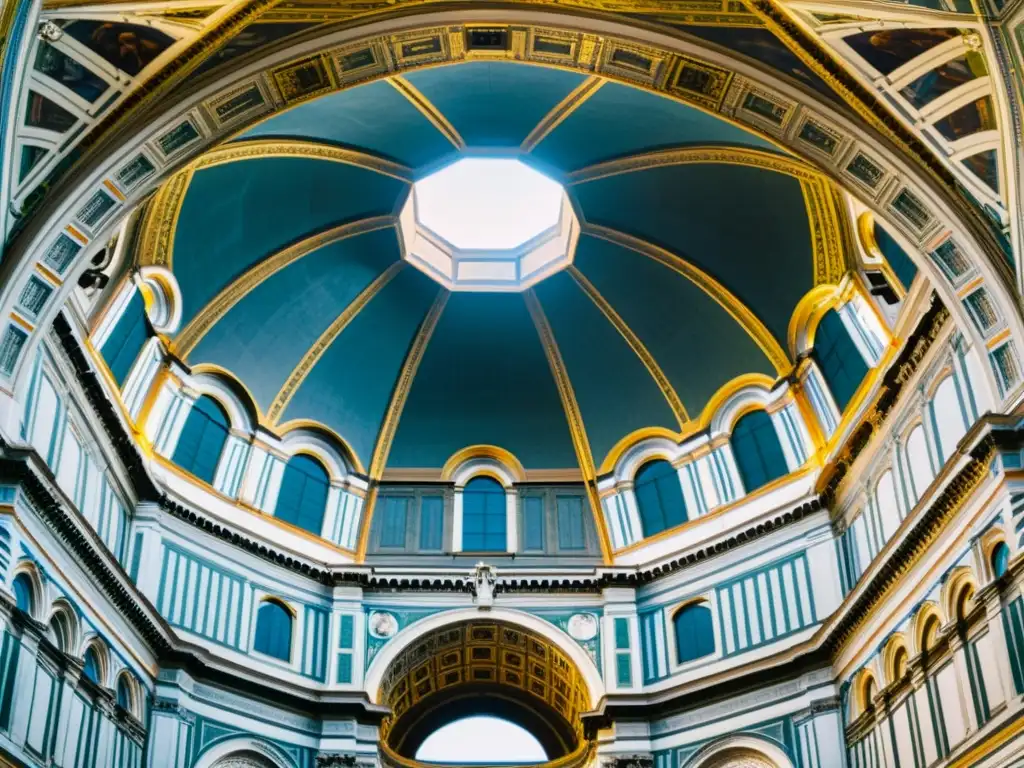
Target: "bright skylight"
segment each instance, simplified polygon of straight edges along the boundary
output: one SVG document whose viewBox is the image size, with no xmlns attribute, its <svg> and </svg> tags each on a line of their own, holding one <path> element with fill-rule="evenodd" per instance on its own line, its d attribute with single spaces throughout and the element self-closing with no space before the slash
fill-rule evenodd
<svg viewBox="0 0 1024 768">
<path fill-rule="evenodd" d="M 563 190 L 556 182 L 517 160 L 489 158 L 465 158 L 415 183 L 418 220 L 425 226 L 458 248 L 495 250 L 514 248 L 557 224 L 559 220 Z"/>
<path fill-rule="evenodd" d="M 422 743 L 415 756 L 418 761 L 440 763 L 485 764 L 516 763 L 525 764 L 546 762 L 548 758 L 538 740 L 522 727 L 505 720 L 489 716 L 472 716 L 449 723 L 433 733 Z"/>
<path fill-rule="evenodd" d="M 404 259 L 452 291 L 522 291 L 572 263 L 580 226 L 567 194 L 559 184 L 516 159 L 464 158 L 415 183 L 398 217 Z"/>
</svg>

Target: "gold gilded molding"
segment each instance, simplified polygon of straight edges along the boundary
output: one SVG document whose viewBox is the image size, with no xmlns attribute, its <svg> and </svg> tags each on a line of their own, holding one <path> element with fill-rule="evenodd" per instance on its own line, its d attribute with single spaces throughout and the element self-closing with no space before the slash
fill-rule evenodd
<svg viewBox="0 0 1024 768">
<path fill-rule="evenodd" d="M 525 482 L 527 478 L 527 472 L 516 456 L 507 450 L 495 445 L 479 444 L 466 447 L 455 452 L 445 463 L 440 471 L 439 480 L 446 482 L 450 482 L 457 468 L 469 460 L 477 458 L 484 458 L 493 460 L 505 466 L 515 478 L 517 482 Z"/>
<path fill-rule="evenodd" d="M 605 81 L 601 77 L 591 76 L 583 81 L 545 115 L 523 141 L 519 149 L 525 152 L 530 152 L 538 145 L 556 128 L 576 110 L 600 90 Z"/>
<path fill-rule="evenodd" d="M 782 347 L 756 314 L 727 288 L 710 275 L 681 257 L 643 240 L 616 230 L 598 225 L 588 223 L 581 225 L 581 232 L 631 250 L 660 263 L 685 277 L 701 289 L 733 317 L 761 349 L 780 376 L 787 376 L 793 365 Z"/>
<path fill-rule="evenodd" d="M 760 168 L 785 174 L 802 181 L 824 180 L 824 174 L 799 160 L 763 150 L 740 147 L 718 147 L 696 146 L 645 152 L 594 164 L 567 174 L 566 185 L 576 185 L 621 174 L 669 166 L 696 164 L 726 164 Z"/>
<path fill-rule="evenodd" d="M 829 183 L 822 178 L 808 181 L 801 180 L 800 184 L 807 212 L 812 246 L 814 285 L 837 284 L 847 272 L 848 262 L 845 244 L 845 218 L 840 201 Z"/>
<path fill-rule="evenodd" d="M 190 170 L 196 171 L 234 162 L 257 159 L 289 157 L 310 158 L 347 164 L 366 169 L 409 183 L 413 182 L 413 172 L 408 167 L 367 152 L 354 150 L 306 140 L 268 140 L 248 140 L 221 145 L 202 154 L 190 164 Z"/>
<path fill-rule="evenodd" d="M 160 266 L 172 269 L 173 250 L 176 228 L 184 200 L 192 178 L 192 169 L 187 169 L 173 175 L 162 185 L 149 203 L 144 218 L 136 258 L 139 266 Z"/>
<path fill-rule="evenodd" d="M 522 294 L 538 334 L 558 390 L 574 447 L 583 477 L 599 537 L 603 557 L 606 564 L 613 561 L 611 542 L 596 487 L 596 470 L 581 411 L 577 402 L 568 372 L 562 358 L 552 329 L 547 319 L 540 301 L 533 289 L 529 289 Z"/>
<path fill-rule="evenodd" d="M 302 357 L 276 395 L 267 413 L 268 424 L 272 426 L 277 424 L 295 393 L 313 368 L 337 337 L 379 292 L 394 279 L 407 263 L 399 260 L 393 263 L 354 298 L 310 347 Z"/>
<path fill-rule="evenodd" d="M 213 325 L 253 289 L 282 269 L 306 255 L 324 246 L 355 236 L 394 226 L 396 220 L 391 216 L 377 216 L 338 226 L 289 246 L 256 263 L 234 281 L 221 290 L 179 333 L 172 342 L 171 351 L 183 361 Z"/>
<path fill-rule="evenodd" d="M 465 142 L 457 130 L 431 101 L 405 78 L 399 75 L 387 78 L 389 83 L 411 103 L 456 149 L 461 150 L 465 148 Z"/>
<path fill-rule="evenodd" d="M 590 281 L 574 266 L 570 265 L 568 269 L 569 274 L 626 341 L 643 364 L 661 391 L 673 413 L 681 430 L 685 430 L 690 418 L 681 399 L 651 353 L 623 319 Z"/>
</svg>

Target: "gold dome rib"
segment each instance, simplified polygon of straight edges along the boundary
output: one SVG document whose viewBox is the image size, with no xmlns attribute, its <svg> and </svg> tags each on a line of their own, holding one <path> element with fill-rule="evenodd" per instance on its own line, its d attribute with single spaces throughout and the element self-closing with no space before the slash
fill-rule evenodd
<svg viewBox="0 0 1024 768">
<path fill-rule="evenodd" d="M 185 360 L 213 325 L 249 293 L 276 273 L 315 250 L 351 237 L 394 226 L 395 220 L 392 215 L 367 218 L 341 225 L 302 240 L 275 253 L 254 265 L 223 289 L 197 313 L 172 341 L 171 349 L 180 359 Z"/>
<path fill-rule="evenodd" d="M 297 390 L 337 337 L 379 292 L 393 280 L 405 265 L 405 261 L 397 261 L 392 264 L 354 298 L 309 348 L 281 387 L 268 410 L 268 424 L 276 425 Z"/>
<path fill-rule="evenodd" d="M 589 441 L 582 416 L 567 369 L 560 353 L 554 334 L 538 297 L 532 288 L 522 294 L 536 329 L 557 387 L 584 482 L 598 534 L 603 558 L 606 563 L 612 562 L 613 552 L 596 487 L 596 471 Z"/>
<path fill-rule="evenodd" d="M 389 83 L 411 103 L 457 150 L 463 150 L 467 145 L 457 130 L 431 101 L 410 82 L 402 76 L 398 75 L 386 79 Z"/>
<path fill-rule="evenodd" d="M 371 488 L 366 500 L 357 547 L 357 558 L 360 562 L 365 557 L 374 507 L 377 496 L 377 487 L 383 474 L 400 419 L 419 366 L 451 294 L 446 288 L 441 288 L 410 344 L 394 388 L 378 434 L 371 460 L 369 473 Z"/>
<path fill-rule="evenodd" d="M 519 148 L 524 152 L 530 152 L 537 146 L 567 118 L 597 92 L 606 81 L 602 78 L 592 75 L 584 80 L 546 114 L 522 142 Z"/>
<path fill-rule="evenodd" d="M 646 368 L 665 398 L 676 419 L 681 431 L 690 420 L 685 407 L 670 381 L 658 364 L 654 357 L 640 339 L 593 284 L 574 266 L 570 266 L 567 271 L 583 291 L 625 340 Z"/>
<path fill-rule="evenodd" d="M 756 314 L 727 288 L 713 277 L 692 263 L 673 253 L 641 239 L 604 226 L 586 223 L 581 226 L 581 233 L 595 237 L 628 249 L 647 257 L 669 268 L 685 277 L 702 290 L 733 317 L 765 354 L 780 376 L 786 376 L 792 368 L 792 363 L 779 343 Z"/>
</svg>

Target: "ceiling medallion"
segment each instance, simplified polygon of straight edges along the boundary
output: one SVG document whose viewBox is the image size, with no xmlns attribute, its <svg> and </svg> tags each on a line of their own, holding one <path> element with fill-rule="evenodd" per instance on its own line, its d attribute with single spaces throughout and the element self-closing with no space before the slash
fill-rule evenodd
<svg viewBox="0 0 1024 768">
<path fill-rule="evenodd" d="M 579 233 L 579 223 L 565 190 L 558 183 L 519 160 L 504 158 L 464 158 L 416 182 L 403 206 L 398 221 L 404 259 L 452 291 L 522 291 L 571 264 Z"/>
</svg>

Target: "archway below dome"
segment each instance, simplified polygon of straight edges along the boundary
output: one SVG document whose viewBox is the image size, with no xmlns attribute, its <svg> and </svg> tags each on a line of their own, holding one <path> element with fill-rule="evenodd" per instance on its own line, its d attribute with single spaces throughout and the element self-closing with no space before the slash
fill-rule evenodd
<svg viewBox="0 0 1024 768">
<path fill-rule="evenodd" d="M 433 731 L 422 743 L 416 753 L 416 760 L 420 762 L 444 764 L 489 764 L 506 762 L 525 763 L 535 763 L 547 761 L 547 754 L 542 745 L 530 731 L 508 720 L 488 715 L 473 714 L 453 721 Z"/>
<path fill-rule="evenodd" d="M 381 750 L 385 765 L 410 766 L 422 764 L 417 756 L 423 743 L 433 734 L 451 724 L 470 717 L 484 715 L 503 720 L 526 731 L 539 743 L 549 762 L 583 765 L 592 748 L 583 733 L 581 714 L 589 708 L 590 696 L 584 678 L 571 659 L 542 635 L 505 622 L 470 620 L 434 630 L 407 647 L 391 662 L 381 681 L 380 701 L 390 707 L 392 713 L 381 728 Z M 523 764 L 543 764 L 547 761 L 523 760 Z"/>
</svg>

